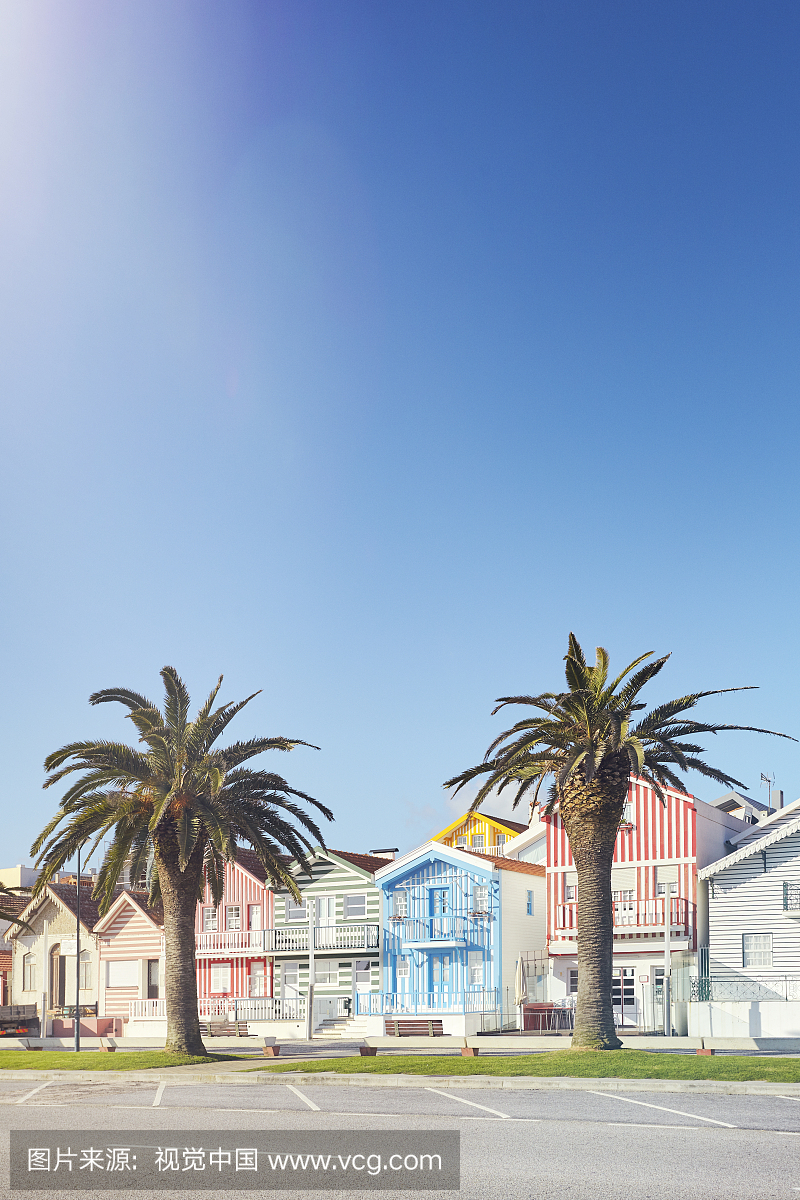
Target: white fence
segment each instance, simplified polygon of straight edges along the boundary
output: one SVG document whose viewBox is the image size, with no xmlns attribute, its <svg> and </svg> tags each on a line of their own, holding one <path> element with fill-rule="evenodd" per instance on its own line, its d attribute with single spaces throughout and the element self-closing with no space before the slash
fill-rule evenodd
<svg viewBox="0 0 800 1200">
<path fill-rule="evenodd" d="M 292 998 L 233 998 L 227 997 L 198 999 L 198 1015 L 201 1020 L 215 1019 L 236 1021 L 263 1021 L 306 1020 L 306 997 Z M 129 1002 L 129 1019 L 166 1019 L 166 1001 L 162 998 L 155 1000 L 133 1000 Z"/>
<path fill-rule="evenodd" d="M 414 993 L 356 993 L 356 1015 L 406 1015 L 440 1013 L 456 1014 L 494 1012 L 498 1005 L 497 989 L 485 989 L 477 991 L 429 993 L 418 995 Z"/>
</svg>

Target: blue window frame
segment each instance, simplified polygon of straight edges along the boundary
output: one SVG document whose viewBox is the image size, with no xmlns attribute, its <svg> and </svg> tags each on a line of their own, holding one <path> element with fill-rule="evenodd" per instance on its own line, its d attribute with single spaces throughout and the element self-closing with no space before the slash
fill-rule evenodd
<svg viewBox="0 0 800 1200">
<path fill-rule="evenodd" d="M 430 912 L 432 916 L 438 916 L 450 914 L 450 899 L 449 888 L 432 888 L 430 891 Z"/>
<path fill-rule="evenodd" d="M 534 913 L 534 907 L 533 890 L 527 890 L 526 897 L 526 914 L 531 917 Z"/>
</svg>

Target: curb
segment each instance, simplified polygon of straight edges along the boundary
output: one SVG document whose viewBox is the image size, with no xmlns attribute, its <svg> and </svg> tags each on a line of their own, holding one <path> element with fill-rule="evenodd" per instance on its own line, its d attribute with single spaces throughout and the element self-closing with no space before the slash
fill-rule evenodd
<svg viewBox="0 0 800 1200">
<path fill-rule="evenodd" d="M 227 1075 L 199 1073 L 177 1077 L 166 1072 L 85 1072 L 9 1071 L 0 1078 L 46 1082 L 136 1082 L 169 1083 L 175 1086 L 235 1084 L 245 1086 L 256 1086 L 285 1081 L 308 1086 L 342 1086 L 412 1088 L 423 1089 L 434 1084 L 438 1089 L 524 1090 L 531 1091 L 567 1090 L 590 1091 L 785 1096 L 800 1097 L 800 1083 L 779 1083 L 764 1081 L 745 1081 L 546 1077 L 530 1077 L 403 1075 L 348 1075 L 331 1072 L 310 1073 L 257 1071 L 245 1074 Z"/>
</svg>

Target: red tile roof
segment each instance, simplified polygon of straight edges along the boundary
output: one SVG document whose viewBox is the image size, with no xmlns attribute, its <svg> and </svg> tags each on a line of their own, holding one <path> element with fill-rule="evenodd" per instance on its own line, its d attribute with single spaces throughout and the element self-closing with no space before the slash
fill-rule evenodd
<svg viewBox="0 0 800 1200">
<path fill-rule="evenodd" d="M 0 973 L 10 972 L 12 968 L 12 954 L 9 952 L 0 952 Z"/>
<path fill-rule="evenodd" d="M 334 854 L 338 857 L 350 862 L 361 869 L 373 874 L 382 868 L 387 866 L 392 860 L 388 858 L 377 857 L 365 854 L 335 850 L 330 850 L 330 853 Z"/>
<path fill-rule="evenodd" d="M 522 861 L 515 859 L 487 855 L 458 846 L 459 852 L 466 853 L 480 859 L 485 863 L 490 863 L 500 869 L 509 870 L 536 876 L 545 877 L 546 873 L 545 867 L 541 864 Z"/>
</svg>

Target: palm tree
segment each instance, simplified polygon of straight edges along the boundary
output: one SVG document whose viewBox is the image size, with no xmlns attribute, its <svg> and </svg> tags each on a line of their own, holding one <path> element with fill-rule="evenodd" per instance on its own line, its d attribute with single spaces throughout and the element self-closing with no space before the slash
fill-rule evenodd
<svg viewBox="0 0 800 1200">
<path fill-rule="evenodd" d="M 91 705 L 114 701 L 125 704 L 145 750 L 109 741 L 74 742 L 49 755 L 45 762 L 47 788 L 74 772 L 82 772 L 64 794 L 57 813 L 31 847 L 43 869 L 34 889 L 35 896 L 87 840 L 94 839 L 92 850 L 111 832 L 114 836 L 94 888 L 101 915 L 111 906 L 121 872 L 127 864 L 132 880 L 147 872 L 151 903 L 163 903 L 166 963 L 167 1050 L 195 1055 L 205 1053 L 199 1026 L 195 968 L 195 910 L 206 879 L 216 905 L 222 900 L 225 862 L 235 861 L 239 843 L 250 843 L 273 884 L 285 887 L 299 899 L 297 886 L 287 867 L 293 859 L 310 873 L 307 853 L 315 843 L 325 844 L 319 828 L 297 801 L 306 802 L 332 821 L 331 811 L 309 796 L 290 787 L 279 775 L 241 767 L 244 762 L 268 750 L 288 751 L 307 742 L 283 737 L 259 737 L 220 748 L 214 746 L 233 717 L 258 694 L 213 709 L 222 676 L 193 721 L 189 720 L 190 697 L 184 684 L 172 666 L 160 671 L 165 690 L 164 712 L 145 697 L 125 688 L 106 689 L 90 696 Z"/>
<path fill-rule="evenodd" d="M 687 791 L 676 770 L 693 770 L 720 783 L 741 788 L 745 785 L 699 758 L 705 749 L 684 739 L 725 730 L 773 731 L 746 726 L 706 724 L 684 716 L 704 697 L 748 688 L 725 688 L 688 695 L 656 707 L 642 717 L 633 717 L 647 707 L 636 700 L 643 687 L 661 671 L 670 655 L 643 665 L 653 652 L 640 656 L 609 684 L 608 679 L 609 655 L 597 647 L 595 666 L 589 666 L 572 632 L 565 661 L 568 692 L 498 698 L 493 714 L 508 704 L 530 705 L 544 714 L 524 719 L 500 735 L 489 747 L 483 762 L 446 781 L 444 787 L 459 790 L 474 780 L 484 779 L 470 809 L 475 811 L 492 791 L 516 785 L 514 808 L 532 788 L 532 803 L 549 815 L 557 809 L 567 833 L 578 877 L 578 991 L 573 1047 L 583 1049 L 615 1049 L 622 1046 L 615 1033 L 611 997 L 613 926 L 610 867 L 631 773 L 648 781 L 663 804 L 665 786 Z M 546 800 L 538 800 L 543 782 L 551 778 Z"/>
</svg>

